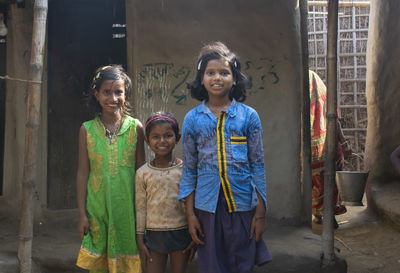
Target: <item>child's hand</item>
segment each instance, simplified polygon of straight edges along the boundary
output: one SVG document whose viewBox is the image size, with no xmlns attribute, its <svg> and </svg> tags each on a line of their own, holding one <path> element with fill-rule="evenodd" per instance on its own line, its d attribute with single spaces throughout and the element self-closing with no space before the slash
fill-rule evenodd
<svg viewBox="0 0 400 273">
<path fill-rule="evenodd" d="M 88 233 L 89 225 L 88 219 L 86 215 L 85 216 L 81 216 L 79 219 L 78 226 L 77 230 L 79 235 L 82 241 L 85 234 L 86 235 Z"/>
<path fill-rule="evenodd" d="M 187 247 L 187 248 L 183 250 L 183 253 L 185 253 L 189 251 L 190 251 L 189 258 L 187 259 L 191 262 L 192 261 L 195 254 L 197 250 L 197 245 L 193 240 Z"/>
<path fill-rule="evenodd" d="M 252 221 L 250 229 L 250 239 L 252 239 L 255 233 L 256 238 L 256 242 L 260 241 L 261 237 L 262 239 L 262 234 L 263 234 L 266 228 L 266 221 L 265 216 L 258 216 L 254 215 L 252 219 Z"/>
<path fill-rule="evenodd" d="M 147 270 L 147 266 L 148 262 L 152 262 L 152 258 L 150 254 L 150 252 L 146 245 L 145 245 L 143 241 L 138 240 L 137 245 L 139 250 L 140 256 L 141 261 L 143 270 L 145 273 Z"/>
<path fill-rule="evenodd" d="M 197 218 L 194 214 L 191 214 L 188 218 L 189 232 L 192 238 L 193 242 L 197 244 L 204 245 L 204 242 L 199 239 L 198 234 L 199 234 L 203 237 L 205 237 L 199 222 Z"/>
</svg>

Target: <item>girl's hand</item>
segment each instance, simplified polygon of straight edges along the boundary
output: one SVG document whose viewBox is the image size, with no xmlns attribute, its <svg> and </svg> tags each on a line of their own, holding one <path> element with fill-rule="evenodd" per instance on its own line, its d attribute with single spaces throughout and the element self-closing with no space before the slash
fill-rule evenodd
<svg viewBox="0 0 400 273">
<path fill-rule="evenodd" d="M 203 237 L 205 237 L 199 222 L 197 218 L 194 214 L 190 214 L 192 215 L 188 216 L 188 220 L 189 232 L 191 236 L 193 241 L 195 244 L 204 245 L 204 242 L 199 239 L 198 234 L 199 234 Z"/>
<path fill-rule="evenodd" d="M 258 216 L 255 214 L 252 219 L 252 221 L 250 229 L 250 239 L 252 239 L 255 233 L 256 238 L 256 242 L 260 241 L 261 237 L 262 239 L 262 234 L 263 234 L 266 228 L 266 221 L 265 216 Z"/>
<path fill-rule="evenodd" d="M 88 233 L 89 225 L 88 219 L 86 215 L 79 217 L 78 227 L 77 230 L 79 235 L 82 241 L 85 234 L 86 235 Z"/>
<path fill-rule="evenodd" d="M 137 243 L 140 255 L 141 262 L 142 264 L 143 272 L 146 272 L 147 270 L 147 266 L 148 262 L 152 262 L 152 258 L 150 254 L 150 252 L 146 245 L 144 244 L 143 240 L 138 240 Z"/>
<path fill-rule="evenodd" d="M 189 257 L 188 260 L 190 262 L 192 261 L 195 254 L 197 250 L 197 245 L 193 240 L 187 247 L 187 248 L 183 250 L 183 253 L 185 253 L 189 251 L 190 251 Z"/>
</svg>

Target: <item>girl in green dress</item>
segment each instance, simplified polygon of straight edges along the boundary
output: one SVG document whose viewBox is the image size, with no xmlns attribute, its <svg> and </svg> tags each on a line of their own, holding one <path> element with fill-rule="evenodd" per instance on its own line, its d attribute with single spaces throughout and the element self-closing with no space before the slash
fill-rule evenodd
<svg viewBox="0 0 400 273">
<path fill-rule="evenodd" d="M 143 128 L 140 122 L 129 115 L 130 106 L 128 101 L 132 86 L 131 81 L 121 66 L 113 65 L 99 68 L 96 72 L 91 88 L 91 102 L 97 113 L 95 118 L 82 124 L 79 134 L 79 162 L 77 176 L 77 200 L 79 217 L 78 232 L 81 236 L 82 242 L 77 261 L 77 265 L 92 272 L 129 273 L 141 272 L 139 254 L 136 242 L 135 231 L 134 187 L 135 172 L 144 162 Z"/>
</svg>

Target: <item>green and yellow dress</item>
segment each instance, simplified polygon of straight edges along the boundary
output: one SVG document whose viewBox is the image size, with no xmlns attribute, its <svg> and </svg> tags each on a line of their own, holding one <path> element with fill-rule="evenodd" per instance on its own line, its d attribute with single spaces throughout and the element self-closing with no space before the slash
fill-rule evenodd
<svg viewBox="0 0 400 273">
<path fill-rule="evenodd" d="M 140 260 L 135 235 L 135 211 L 134 188 L 137 134 L 136 127 L 138 121 L 126 115 L 118 134 L 111 139 L 107 138 L 104 126 L 99 116 L 90 121 L 85 122 L 87 147 L 90 164 L 90 172 L 87 187 L 86 210 L 89 222 L 89 233 L 84 236 L 77 260 L 77 265 L 82 268 L 90 270 L 94 272 L 98 270 L 113 273 L 122 272 L 127 273 L 140 272 Z"/>
</svg>

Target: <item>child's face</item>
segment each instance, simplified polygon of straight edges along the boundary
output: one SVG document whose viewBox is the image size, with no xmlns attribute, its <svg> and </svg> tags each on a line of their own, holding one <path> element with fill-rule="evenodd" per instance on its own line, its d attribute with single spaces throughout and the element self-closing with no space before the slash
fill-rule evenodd
<svg viewBox="0 0 400 273">
<path fill-rule="evenodd" d="M 208 93 L 210 99 L 214 97 L 219 98 L 229 96 L 229 92 L 235 83 L 231 69 L 229 64 L 227 60 L 223 59 L 216 59 L 214 60 L 210 60 L 207 64 L 202 81 L 202 83 Z"/>
<path fill-rule="evenodd" d="M 150 131 L 148 138 L 146 136 L 146 141 L 156 156 L 167 156 L 171 155 L 177 141 L 176 135 L 172 128 L 170 124 L 166 122 L 160 123 L 153 126 Z"/>
<path fill-rule="evenodd" d="M 105 80 L 101 85 L 100 90 L 95 90 L 94 94 L 102 108 L 102 111 L 113 113 L 119 111 L 125 103 L 125 84 L 123 80 Z"/>
</svg>

